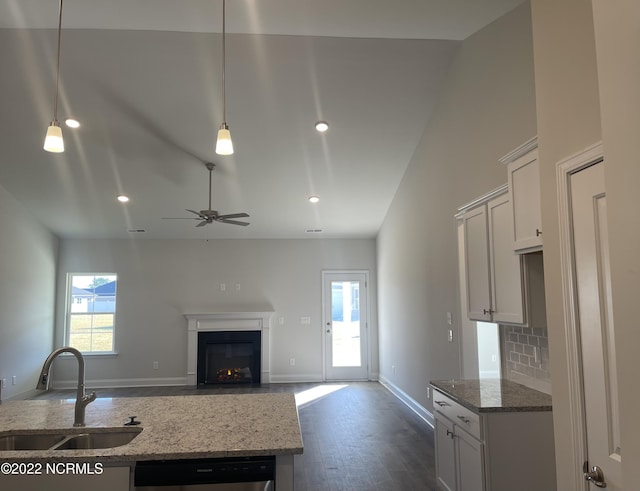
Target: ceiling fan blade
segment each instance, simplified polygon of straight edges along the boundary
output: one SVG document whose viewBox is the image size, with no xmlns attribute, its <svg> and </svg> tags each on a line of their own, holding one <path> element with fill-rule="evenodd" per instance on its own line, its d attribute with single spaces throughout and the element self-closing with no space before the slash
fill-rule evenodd
<svg viewBox="0 0 640 491">
<path fill-rule="evenodd" d="M 236 213 L 234 214 L 219 215 L 218 218 L 219 220 L 223 220 L 235 218 L 242 218 L 251 216 L 246 213 Z"/>
<path fill-rule="evenodd" d="M 196 225 L 196 227 L 200 227 L 204 226 L 209 223 L 212 223 L 206 220 L 204 220 L 202 221 Z"/>
<path fill-rule="evenodd" d="M 189 217 L 161 217 L 161 219 L 182 219 L 193 220 L 197 220 L 201 218 Z"/>
<path fill-rule="evenodd" d="M 247 226 L 250 224 L 247 222 L 243 222 L 232 220 L 220 220 L 220 219 L 216 221 L 220 221 L 218 222 L 223 223 L 238 225 L 243 226 Z"/>
</svg>

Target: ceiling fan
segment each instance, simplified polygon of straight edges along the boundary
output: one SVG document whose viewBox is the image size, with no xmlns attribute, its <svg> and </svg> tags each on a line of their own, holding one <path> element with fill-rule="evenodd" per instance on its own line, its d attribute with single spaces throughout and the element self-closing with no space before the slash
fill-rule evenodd
<svg viewBox="0 0 640 491">
<path fill-rule="evenodd" d="M 196 217 L 164 218 L 162 219 L 186 219 L 201 220 L 196 226 L 201 227 L 214 222 L 218 222 L 236 225 L 246 226 L 250 223 L 246 222 L 234 220 L 236 218 L 243 218 L 251 216 L 246 213 L 238 213 L 221 215 L 218 211 L 211 209 L 212 181 L 212 172 L 216 165 L 212 163 L 205 163 L 206 166 L 209 171 L 209 194 L 208 209 L 197 211 L 189 209 L 185 210 L 198 216 Z"/>
</svg>

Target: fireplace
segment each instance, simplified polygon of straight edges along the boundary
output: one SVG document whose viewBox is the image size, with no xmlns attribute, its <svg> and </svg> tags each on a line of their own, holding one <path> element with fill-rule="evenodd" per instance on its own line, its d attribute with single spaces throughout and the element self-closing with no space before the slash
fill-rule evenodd
<svg viewBox="0 0 640 491">
<path fill-rule="evenodd" d="M 262 381 L 260 376 L 261 358 L 261 331 L 207 331 L 198 333 L 198 351 L 197 382 L 198 386 L 217 384 L 258 384 Z"/>
<path fill-rule="evenodd" d="M 217 382 L 209 382 L 211 378 L 225 377 L 245 380 L 247 376 L 247 367 L 251 372 L 251 378 L 262 384 L 270 384 L 270 327 L 272 311 L 254 312 L 237 312 L 187 313 L 187 373 L 187 386 L 201 386 L 206 379 L 208 383 L 228 383 L 227 381 Z M 225 361 L 224 366 L 218 366 L 213 362 L 199 362 L 199 353 L 203 346 L 209 345 L 210 354 L 223 354 Z M 216 334 L 226 335 L 231 342 L 216 340 Z M 228 364 L 229 358 L 235 358 L 234 363 Z M 247 345 L 250 341 L 252 348 L 248 349 Z M 247 360 L 251 351 L 251 361 Z"/>
</svg>

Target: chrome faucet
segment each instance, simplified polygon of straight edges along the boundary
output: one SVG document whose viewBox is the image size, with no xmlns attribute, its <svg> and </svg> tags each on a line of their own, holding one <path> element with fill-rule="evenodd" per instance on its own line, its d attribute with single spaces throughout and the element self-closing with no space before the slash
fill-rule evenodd
<svg viewBox="0 0 640 491">
<path fill-rule="evenodd" d="M 53 351 L 47 358 L 44 363 L 36 389 L 41 390 L 48 390 L 49 386 L 49 373 L 51 365 L 55 358 L 62 353 L 70 353 L 74 355 L 78 361 L 78 375 L 77 394 L 75 406 L 75 412 L 74 427 L 80 427 L 85 426 L 85 407 L 96 399 L 96 393 L 92 392 L 91 394 L 85 395 L 85 363 L 81 352 L 74 348 L 70 347 L 62 347 Z"/>
</svg>

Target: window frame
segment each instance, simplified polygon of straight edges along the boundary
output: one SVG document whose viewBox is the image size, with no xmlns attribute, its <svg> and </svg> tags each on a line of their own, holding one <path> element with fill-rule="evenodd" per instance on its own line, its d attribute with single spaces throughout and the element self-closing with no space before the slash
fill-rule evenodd
<svg viewBox="0 0 640 491">
<path fill-rule="evenodd" d="M 116 341 L 117 324 L 116 319 L 118 300 L 117 301 L 118 289 L 118 274 L 114 272 L 68 272 L 66 282 L 65 315 L 64 337 L 66 345 L 71 346 L 71 321 L 74 315 L 93 315 L 109 314 L 113 316 L 113 326 L 111 336 L 111 350 L 96 350 L 92 349 L 88 351 L 82 350 L 76 346 L 84 356 L 116 355 L 117 353 L 115 349 Z M 114 306 L 112 311 L 73 312 L 74 300 L 77 297 L 73 294 L 74 280 L 76 277 L 87 277 L 95 279 L 102 277 L 114 277 L 116 284 L 113 297 Z M 93 334 L 93 325 L 91 328 Z"/>
</svg>

